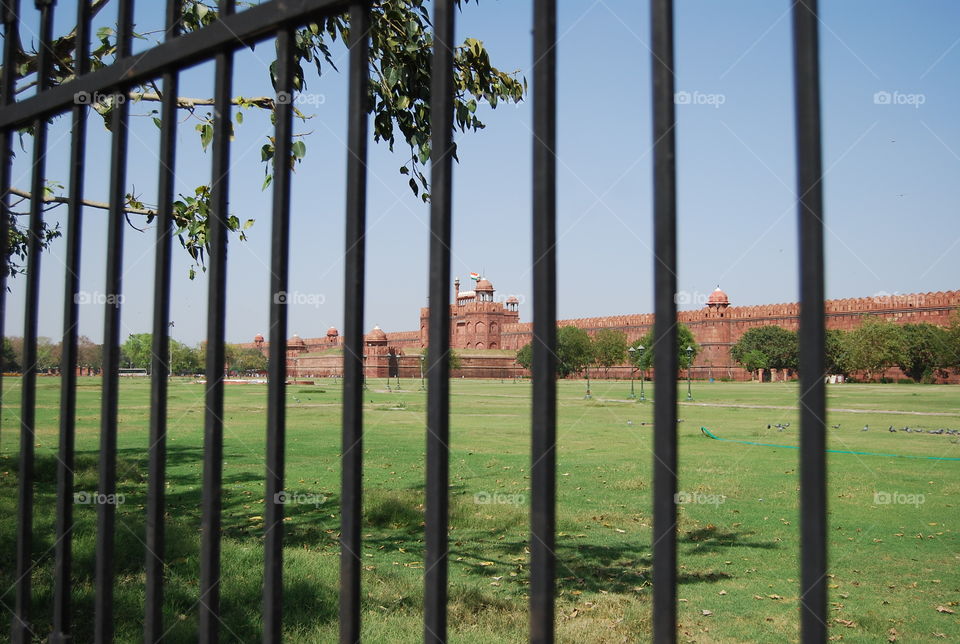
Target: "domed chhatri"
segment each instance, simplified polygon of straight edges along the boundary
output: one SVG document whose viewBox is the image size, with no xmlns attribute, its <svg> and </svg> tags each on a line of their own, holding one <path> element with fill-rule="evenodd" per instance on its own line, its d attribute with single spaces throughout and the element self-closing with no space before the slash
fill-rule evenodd
<svg viewBox="0 0 960 644">
<path fill-rule="evenodd" d="M 372 330 L 366 335 L 365 340 L 367 345 L 387 345 L 387 334 L 378 326 L 374 326 Z"/>
<path fill-rule="evenodd" d="M 265 340 L 263 334 L 259 333 L 254 337 L 254 343 L 257 344 L 262 344 Z"/>
<path fill-rule="evenodd" d="M 328 337 L 338 337 L 339 333 L 336 327 L 331 327 L 327 330 L 326 335 Z"/>
<path fill-rule="evenodd" d="M 304 340 L 298 335 L 294 334 L 288 341 L 288 348 L 295 349 L 305 348 L 306 344 Z"/>
<path fill-rule="evenodd" d="M 491 282 L 484 277 L 481 277 L 477 282 L 475 288 L 476 292 L 493 292 L 494 288 Z"/>
<path fill-rule="evenodd" d="M 730 305 L 729 296 L 723 291 L 718 286 L 709 297 L 706 306 L 718 308 L 722 307 L 724 308 Z"/>
</svg>

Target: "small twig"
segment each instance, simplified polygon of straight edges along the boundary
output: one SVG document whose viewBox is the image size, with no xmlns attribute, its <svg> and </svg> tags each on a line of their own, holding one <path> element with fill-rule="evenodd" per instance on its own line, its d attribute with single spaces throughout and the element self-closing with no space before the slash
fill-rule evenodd
<svg viewBox="0 0 960 644">
<path fill-rule="evenodd" d="M 135 208 L 124 204 L 123 212 L 130 214 L 135 214 L 149 216 L 157 216 L 157 211 L 145 208 Z M 72 201 L 69 197 L 54 195 L 43 197 L 42 202 L 61 204 L 70 204 Z M 80 202 L 84 206 L 105 210 L 110 210 L 110 204 L 84 199 Z M 32 193 L 11 187 L 9 190 L 12 194 L 22 197 L 26 200 L 33 200 Z M 12 213 L 20 215 L 20 213 Z"/>
</svg>

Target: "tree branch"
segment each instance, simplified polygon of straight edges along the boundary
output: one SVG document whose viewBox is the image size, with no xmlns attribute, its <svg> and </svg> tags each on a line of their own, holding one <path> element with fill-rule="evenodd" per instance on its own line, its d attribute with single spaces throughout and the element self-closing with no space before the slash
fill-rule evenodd
<svg viewBox="0 0 960 644">
<path fill-rule="evenodd" d="M 130 214 L 135 214 L 149 216 L 156 216 L 158 211 L 144 208 L 136 208 L 124 205 L 123 212 Z M 42 201 L 46 203 L 68 204 L 72 201 L 69 197 L 53 195 L 43 197 Z M 111 204 L 84 199 L 80 201 L 83 206 L 106 210 L 110 209 Z M 9 190 L 10 193 L 24 198 L 32 201 L 33 197 L 30 192 L 11 187 Z"/>
</svg>

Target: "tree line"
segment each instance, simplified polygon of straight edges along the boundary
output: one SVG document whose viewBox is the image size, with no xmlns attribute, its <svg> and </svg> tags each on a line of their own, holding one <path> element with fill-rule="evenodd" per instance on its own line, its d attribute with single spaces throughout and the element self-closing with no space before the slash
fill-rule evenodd
<svg viewBox="0 0 960 644">
<path fill-rule="evenodd" d="M 171 338 L 169 342 L 169 355 L 166 362 L 172 375 L 191 375 L 204 372 L 206 355 L 205 343 L 190 346 Z M 144 369 L 149 373 L 152 368 L 152 333 L 140 333 L 129 335 L 121 346 L 121 368 Z M 230 372 L 242 373 L 263 372 L 267 370 L 267 359 L 260 350 L 227 343 L 226 348 L 226 369 Z M 62 343 L 46 337 L 39 337 L 37 341 L 37 358 L 36 367 L 39 372 L 55 372 L 61 369 Z M 76 366 L 98 374 L 102 368 L 102 345 L 94 342 L 84 335 L 78 338 L 78 357 Z M 2 370 L 8 373 L 20 373 L 23 368 L 22 359 L 23 339 L 19 337 L 5 337 L 3 341 Z"/>
<path fill-rule="evenodd" d="M 932 382 L 938 377 L 946 377 L 950 370 L 960 371 L 960 313 L 947 327 L 925 323 L 896 324 L 892 321 L 871 316 L 866 317 L 858 328 L 849 331 L 828 329 L 826 336 L 825 373 L 853 377 L 867 381 L 881 378 L 888 368 L 899 367 L 905 375 L 916 382 Z M 751 328 L 731 347 L 731 355 L 737 363 L 752 372 L 762 369 L 797 370 L 799 365 L 799 342 L 797 333 L 775 325 Z"/>
<path fill-rule="evenodd" d="M 603 370 L 605 374 L 612 366 L 627 364 L 636 369 L 646 370 L 652 366 L 654 348 L 657 342 L 652 329 L 636 342 L 629 344 L 625 332 L 614 329 L 601 329 L 592 336 L 582 329 L 574 326 L 565 326 L 557 330 L 556 375 L 561 378 L 582 373 L 588 374 L 591 367 Z M 692 365 L 700 350 L 689 328 L 684 323 L 677 323 L 677 347 L 679 369 L 685 369 Z M 517 352 L 516 363 L 529 370 L 532 365 L 532 343 L 528 343 Z"/>
<path fill-rule="evenodd" d="M 828 330 L 826 336 L 825 373 L 870 380 L 880 378 L 888 368 L 898 367 L 915 382 L 932 382 L 938 377 L 946 377 L 951 370 L 960 372 L 960 312 L 949 325 L 944 327 L 926 323 L 899 324 L 873 316 L 867 316 L 859 327 L 851 331 Z M 628 343 L 625 333 L 614 329 L 601 329 L 592 336 L 579 327 L 565 326 L 557 330 L 556 375 L 561 378 L 589 372 L 590 367 L 607 371 L 612 366 L 626 364 L 643 371 L 651 367 L 656 343 L 652 328 L 637 342 Z M 799 342 L 797 332 L 775 325 L 750 328 L 731 348 L 731 356 L 735 362 L 751 372 L 762 369 L 799 370 Z M 690 367 L 701 349 L 689 328 L 683 323 L 677 323 L 678 366 L 682 370 Z M 517 351 L 516 363 L 526 369 L 532 368 L 532 342 Z"/>
</svg>

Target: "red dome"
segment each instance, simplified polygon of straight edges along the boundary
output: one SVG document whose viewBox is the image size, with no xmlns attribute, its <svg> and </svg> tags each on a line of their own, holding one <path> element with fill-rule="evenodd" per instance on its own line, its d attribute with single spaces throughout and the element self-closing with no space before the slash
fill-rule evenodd
<svg viewBox="0 0 960 644">
<path fill-rule="evenodd" d="M 384 343 L 387 341 L 387 337 L 384 331 L 381 330 L 379 326 L 374 326 L 370 333 L 367 334 L 366 338 L 365 338 L 367 342 L 380 342 Z"/>
<path fill-rule="evenodd" d="M 519 303 L 519 301 L 517 297 L 510 295 L 506 300 L 507 303 Z"/>
<path fill-rule="evenodd" d="M 710 305 L 729 305 L 730 303 L 728 295 L 723 291 L 718 286 L 708 299 L 707 304 Z"/>
<path fill-rule="evenodd" d="M 338 330 L 334 327 L 330 327 L 327 332 L 326 335 L 329 337 L 335 337 L 339 335 Z"/>
<path fill-rule="evenodd" d="M 265 340 L 263 335 L 259 333 L 255 336 L 254 341 L 256 343 L 261 343 Z"/>
<path fill-rule="evenodd" d="M 299 335 L 295 334 L 288 340 L 288 348 L 304 348 L 306 345 L 302 338 L 301 339 Z"/>
<path fill-rule="evenodd" d="M 494 291 L 492 283 L 485 278 L 482 278 L 476 283 L 475 290 L 479 292 L 480 291 L 490 292 Z"/>
</svg>

